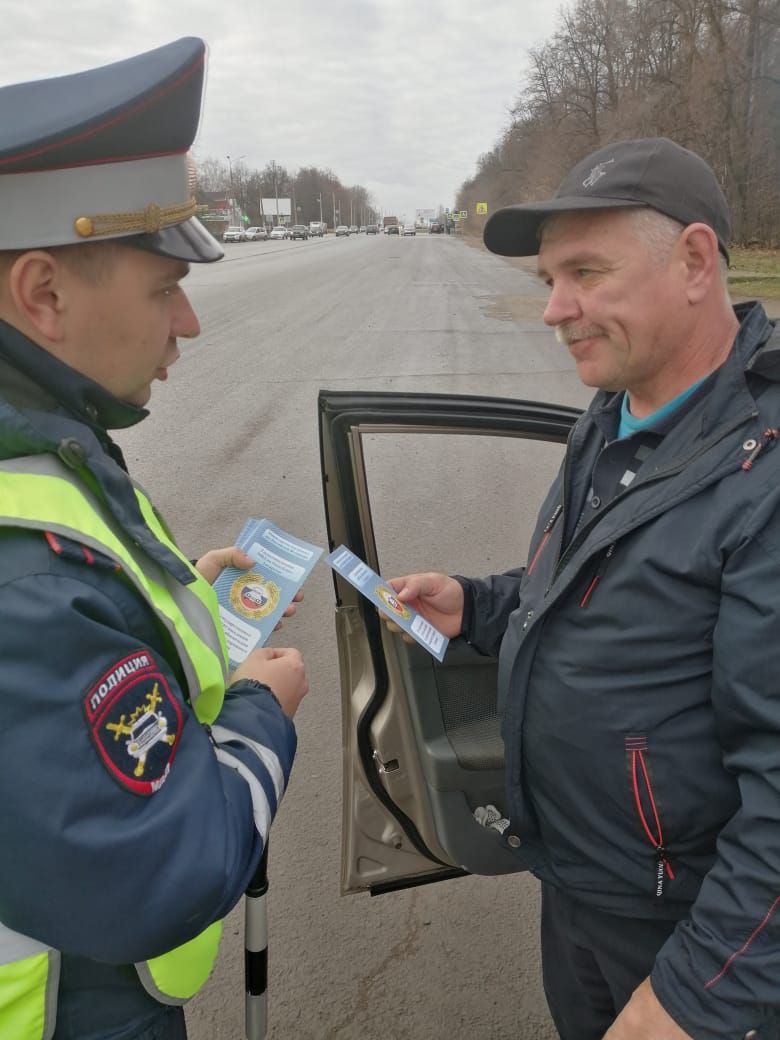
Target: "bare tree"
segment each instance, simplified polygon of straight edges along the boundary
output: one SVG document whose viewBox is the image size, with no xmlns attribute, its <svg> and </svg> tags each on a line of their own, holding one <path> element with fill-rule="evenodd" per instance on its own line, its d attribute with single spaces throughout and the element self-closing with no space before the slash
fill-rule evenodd
<svg viewBox="0 0 780 1040">
<path fill-rule="evenodd" d="M 557 27 L 548 42 L 529 50 L 527 74 L 510 113 L 510 123 L 493 150 L 478 159 L 476 176 L 462 185 L 457 206 L 471 211 L 476 200 L 488 203 L 488 208 L 548 195 L 571 164 L 598 145 L 637 136 L 667 136 L 699 152 L 714 168 L 732 206 L 735 241 L 780 239 L 780 58 L 778 54 L 780 0 L 579 0 L 560 12 Z"/>
</svg>

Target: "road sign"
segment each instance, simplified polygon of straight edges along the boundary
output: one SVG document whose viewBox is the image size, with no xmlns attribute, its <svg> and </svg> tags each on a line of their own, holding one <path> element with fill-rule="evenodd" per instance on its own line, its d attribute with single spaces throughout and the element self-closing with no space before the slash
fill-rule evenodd
<svg viewBox="0 0 780 1040">
<path fill-rule="evenodd" d="M 468 214 L 466 210 L 461 210 L 460 212 L 459 210 L 459 215 L 460 219 L 466 219 Z"/>
<path fill-rule="evenodd" d="M 487 214 L 488 210 L 487 203 L 481 202 L 476 203 L 476 212 L 478 215 L 483 214 Z"/>
</svg>

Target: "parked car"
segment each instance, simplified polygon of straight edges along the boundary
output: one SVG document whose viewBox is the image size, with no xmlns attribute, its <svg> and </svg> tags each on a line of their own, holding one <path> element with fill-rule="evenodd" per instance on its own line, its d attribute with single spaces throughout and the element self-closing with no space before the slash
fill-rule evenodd
<svg viewBox="0 0 780 1040">
<path fill-rule="evenodd" d="M 246 233 L 242 227 L 236 226 L 230 226 L 223 232 L 223 242 L 241 242 L 246 241 Z"/>
<path fill-rule="evenodd" d="M 273 240 L 278 239 L 285 239 L 289 238 L 289 232 L 287 227 L 283 225 L 276 225 L 270 232 L 269 238 Z"/>
<path fill-rule="evenodd" d="M 291 230 L 290 237 L 292 239 L 308 240 L 309 236 L 309 229 L 303 225 L 294 225 Z"/>
<path fill-rule="evenodd" d="M 398 225 L 388 225 L 385 231 L 388 235 L 392 234 L 399 235 L 400 233 L 400 229 Z"/>
<path fill-rule="evenodd" d="M 264 227 L 258 226 L 254 226 L 246 229 L 245 235 L 247 241 L 256 241 L 268 239 L 268 232 Z"/>
<path fill-rule="evenodd" d="M 378 225 L 367 225 L 365 229 L 366 234 L 372 234 L 376 235 L 379 231 Z"/>
<path fill-rule="evenodd" d="M 366 231 L 366 227 L 364 226 L 360 226 L 359 231 L 359 233 L 365 233 Z"/>
<path fill-rule="evenodd" d="M 415 225 L 411 224 L 404 224 L 402 232 L 403 236 L 416 236 L 416 229 Z"/>
<path fill-rule="evenodd" d="M 350 234 L 357 234 L 359 231 L 358 226 L 354 225 L 353 225 L 349 227 Z"/>
<path fill-rule="evenodd" d="M 335 230 L 335 234 L 337 237 L 350 236 L 350 228 L 343 225 L 338 225 Z"/>
</svg>

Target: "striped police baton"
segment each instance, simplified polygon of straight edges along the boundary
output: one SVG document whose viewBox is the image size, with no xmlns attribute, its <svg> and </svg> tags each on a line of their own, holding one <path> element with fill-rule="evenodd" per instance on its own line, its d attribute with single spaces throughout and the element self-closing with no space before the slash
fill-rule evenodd
<svg viewBox="0 0 780 1040">
<path fill-rule="evenodd" d="M 259 865 L 246 891 L 245 908 L 245 1019 L 246 1040 L 264 1040 L 267 1034 L 267 953 L 268 937 L 266 900 L 268 888 L 267 868 L 268 846 L 267 842 Z"/>
</svg>

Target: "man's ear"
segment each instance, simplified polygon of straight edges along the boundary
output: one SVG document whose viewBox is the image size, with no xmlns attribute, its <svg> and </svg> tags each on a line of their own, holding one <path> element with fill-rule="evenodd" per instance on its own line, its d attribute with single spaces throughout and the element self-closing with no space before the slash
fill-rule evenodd
<svg viewBox="0 0 780 1040">
<path fill-rule="evenodd" d="M 694 304 L 698 303 L 708 294 L 714 283 L 719 283 L 721 278 L 720 267 L 720 255 L 717 238 L 713 230 L 705 223 L 694 223 L 685 228 L 677 242 L 686 277 L 686 291 L 689 303 Z"/>
<path fill-rule="evenodd" d="M 45 250 L 33 250 L 22 253 L 12 265 L 8 274 L 7 293 L 20 323 L 32 332 L 35 340 L 43 339 L 52 342 L 59 342 L 63 337 L 65 330 L 66 292 L 64 267 L 55 256 Z"/>
</svg>

